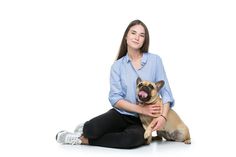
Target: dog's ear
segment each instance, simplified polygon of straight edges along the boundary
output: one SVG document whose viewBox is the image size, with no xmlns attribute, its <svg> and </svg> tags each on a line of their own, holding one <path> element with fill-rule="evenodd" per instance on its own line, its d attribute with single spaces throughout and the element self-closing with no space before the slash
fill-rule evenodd
<svg viewBox="0 0 236 157">
<path fill-rule="evenodd" d="M 155 84 L 157 88 L 157 92 L 158 91 L 164 86 L 164 82 L 165 81 L 161 80 L 155 83 Z"/>
<path fill-rule="evenodd" d="M 142 81 L 140 77 L 138 77 L 136 81 L 136 85 L 137 85 Z"/>
</svg>

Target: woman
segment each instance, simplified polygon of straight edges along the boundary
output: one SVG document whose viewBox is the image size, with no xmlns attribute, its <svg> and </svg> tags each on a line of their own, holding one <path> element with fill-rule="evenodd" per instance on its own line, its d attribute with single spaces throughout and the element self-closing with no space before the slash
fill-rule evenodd
<svg viewBox="0 0 236 157">
<path fill-rule="evenodd" d="M 155 117 L 155 120 L 153 127 L 153 131 L 160 129 L 165 125 L 165 118 L 167 115 L 170 108 L 174 105 L 174 101 L 160 56 L 148 53 L 149 41 L 149 33 L 147 28 L 143 22 L 139 20 L 134 20 L 128 26 L 123 37 L 117 59 L 111 67 L 109 100 L 113 108 L 107 112 L 86 122 L 84 125 L 79 125 L 76 129 L 75 133 L 73 133 L 62 131 L 57 134 L 56 138 L 59 143 L 66 144 L 85 144 L 115 148 L 134 148 L 145 144 L 144 133 L 145 131 L 138 116 L 139 114 Z M 136 97 L 135 93 L 136 89 L 136 79 L 139 77 L 143 80 L 146 80 L 156 82 L 163 79 L 166 83 L 160 92 L 163 100 L 163 104 L 155 104 L 144 106 L 136 104 Z M 156 117 L 157 114 L 162 114 L 163 116 Z"/>
</svg>

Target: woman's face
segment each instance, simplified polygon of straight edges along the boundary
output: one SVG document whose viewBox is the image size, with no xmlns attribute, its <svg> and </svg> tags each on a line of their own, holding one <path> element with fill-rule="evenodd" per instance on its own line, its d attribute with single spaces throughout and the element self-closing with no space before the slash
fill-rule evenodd
<svg viewBox="0 0 236 157">
<path fill-rule="evenodd" d="M 139 50 L 143 45 L 145 38 L 145 30 L 143 26 L 141 25 L 135 25 L 130 28 L 126 38 L 127 42 L 128 49 L 129 48 L 136 50 Z"/>
</svg>

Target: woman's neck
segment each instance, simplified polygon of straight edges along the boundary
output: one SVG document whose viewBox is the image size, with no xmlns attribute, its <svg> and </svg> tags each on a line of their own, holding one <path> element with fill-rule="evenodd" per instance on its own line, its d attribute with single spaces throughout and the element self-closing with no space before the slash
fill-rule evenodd
<svg viewBox="0 0 236 157">
<path fill-rule="evenodd" d="M 128 50 L 128 54 L 129 58 L 133 61 L 140 60 L 141 56 L 142 58 L 142 52 L 141 54 L 140 50 L 135 50 L 137 51 L 133 50 Z"/>
</svg>

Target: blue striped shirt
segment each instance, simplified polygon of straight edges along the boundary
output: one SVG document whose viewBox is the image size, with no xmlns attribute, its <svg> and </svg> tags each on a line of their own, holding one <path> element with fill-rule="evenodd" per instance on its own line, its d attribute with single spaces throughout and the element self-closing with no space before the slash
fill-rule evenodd
<svg viewBox="0 0 236 157">
<path fill-rule="evenodd" d="M 137 118 L 138 114 L 136 113 L 128 112 L 124 110 L 116 108 L 115 107 L 116 102 L 119 100 L 123 99 L 135 105 L 136 105 L 136 81 L 137 77 L 139 77 L 143 80 L 151 81 L 152 82 L 156 82 L 160 80 L 164 80 L 165 82 L 164 87 L 161 89 L 159 94 L 161 95 L 164 104 L 168 102 L 169 102 L 171 107 L 174 105 L 174 100 L 167 78 L 162 62 L 161 58 L 157 55 L 149 53 L 143 53 L 143 55 L 141 61 L 141 68 L 137 70 L 134 68 L 128 55 L 129 54 L 125 54 L 127 55 L 114 62 L 111 68 L 110 75 L 110 85 L 109 100 L 111 104 L 116 110 L 122 114 L 136 116 Z"/>
</svg>

